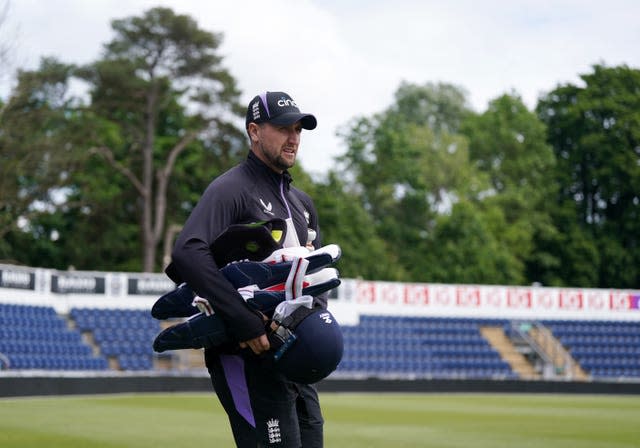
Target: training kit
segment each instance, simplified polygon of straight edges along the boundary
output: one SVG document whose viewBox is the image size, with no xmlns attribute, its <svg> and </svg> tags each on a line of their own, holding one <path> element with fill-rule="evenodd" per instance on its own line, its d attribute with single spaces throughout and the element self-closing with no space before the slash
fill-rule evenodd
<svg viewBox="0 0 640 448">
<path fill-rule="evenodd" d="M 250 306 L 266 316 L 265 328 L 271 347 L 267 359 L 291 381 L 308 384 L 314 383 L 326 377 L 337 368 L 343 353 L 343 342 L 341 329 L 335 317 L 314 298 L 339 286 L 340 282 L 338 270 L 331 267 L 342 256 L 339 246 L 332 244 L 313 251 L 299 246 L 288 248 L 281 245 L 286 236 L 286 225 L 276 219 L 265 223 L 232 226 L 211 245 L 220 253 L 232 253 L 231 257 L 218 254 L 216 261 L 223 266 L 220 270 Z M 228 349 L 238 344 L 230 338 L 222 319 L 214 313 L 208 300 L 199 297 L 186 283 L 182 283 L 174 267 L 170 264 L 165 273 L 180 286 L 158 298 L 150 312 L 155 319 L 188 318 L 160 332 L 154 340 L 153 347 L 156 352 L 185 349 Z"/>
</svg>

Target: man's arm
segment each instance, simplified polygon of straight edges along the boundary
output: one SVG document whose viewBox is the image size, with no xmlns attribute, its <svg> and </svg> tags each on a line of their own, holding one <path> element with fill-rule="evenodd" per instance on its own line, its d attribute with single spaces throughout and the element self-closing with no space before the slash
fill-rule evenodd
<svg viewBox="0 0 640 448">
<path fill-rule="evenodd" d="M 238 207 L 233 197 L 227 197 L 220 194 L 216 185 L 212 184 L 205 192 L 180 232 L 172 253 L 172 261 L 181 278 L 200 296 L 207 299 L 216 313 L 223 319 L 231 336 L 240 342 L 246 342 L 248 346 L 258 353 L 268 346 L 262 317 L 246 303 L 244 299 L 219 270 L 214 260 L 210 247 L 215 238 L 230 225 L 237 222 Z"/>
</svg>

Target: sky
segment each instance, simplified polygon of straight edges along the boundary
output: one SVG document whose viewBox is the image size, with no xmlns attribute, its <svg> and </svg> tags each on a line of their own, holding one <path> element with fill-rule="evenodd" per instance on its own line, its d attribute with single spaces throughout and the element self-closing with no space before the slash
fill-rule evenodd
<svg viewBox="0 0 640 448">
<path fill-rule="evenodd" d="M 594 64 L 640 66 L 640 2 L 633 0 L 487 0 L 386 0 L 243 0 L 239 1 L 155 0 L 0 0 L 0 6 L 9 3 L 8 13 L 0 28 L 0 41 L 11 42 L 11 68 L 34 69 L 42 56 L 54 56 L 66 63 L 89 63 L 99 58 L 103 47 L 112 37 L 110 20 L 141 15 L 150 8 L 164 6 L 193 17 L 201 28 L 222 35 L 223 41 L 219 51 L 225 67 L 237 81 L 243 103 L 248 103 L 255 94 L 268 90 L 289 92 L 303 112 L 313 113 L 319 119 L 316 130 L 303 132 L 299 160 L 306 171 L 320 176 L 335 165 L 335 157 L 344 153 L 346 148 L 336 132 L 355 118 L 380 113 L 392 104 L 395 92 L 402 82 L 418 84 L 445 82 L 466 90 L 470 108 L 483 113 L 491 100 L 505 93 L 519 94 L 530 109 L 534 108 L 539 96 L 564 83 L 580 84 L 579 75 L 589 73 Z M 14 80 L 5 74 L 0 80 L 0 97 L 5 98 Z"/>
</svg>

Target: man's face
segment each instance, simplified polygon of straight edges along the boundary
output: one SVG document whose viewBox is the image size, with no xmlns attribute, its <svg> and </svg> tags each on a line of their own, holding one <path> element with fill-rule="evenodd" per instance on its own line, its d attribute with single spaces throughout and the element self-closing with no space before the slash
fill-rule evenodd
<svg viewBox="0 0 640 448">
<path fill-rule="evenodd" d="M 282 172 L 287 169 L 292 167 L 295 163 L 297 153 L 300 142 L 300 137 L 302 128 L 300 123 L 298 122 L 291 125 L 285 126 L 274 125 L 267 123 L 257 125 L 252 123 L 254 134 L 251 134 L 254 151 L 259 158 L 272 169 L 277 172 Z"/>
</svg>

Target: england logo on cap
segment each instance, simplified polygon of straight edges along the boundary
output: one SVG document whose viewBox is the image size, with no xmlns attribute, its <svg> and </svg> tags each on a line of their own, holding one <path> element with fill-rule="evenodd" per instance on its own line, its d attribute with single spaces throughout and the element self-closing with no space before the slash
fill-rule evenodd
<svg viewBox="0 0 640 448">
<path fill-rule="evenodd" d="M 253 120 L 258 120 L 260 117 L 260 107 L 259 100 L 253 102 L 252 107 Z"/>
</svg>

